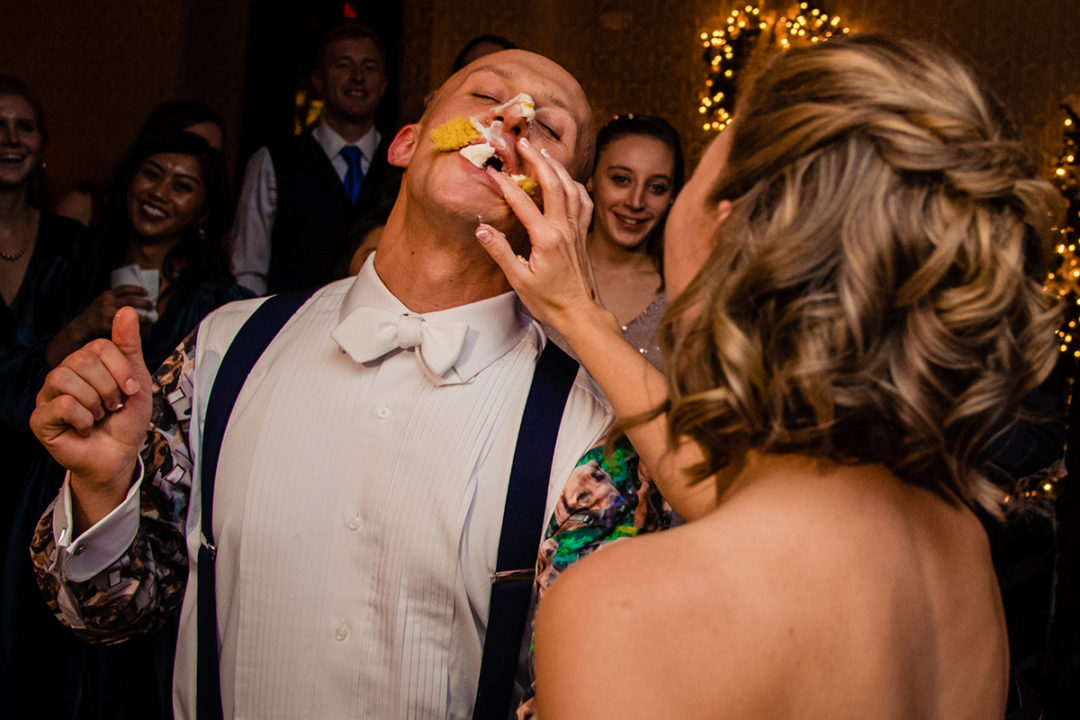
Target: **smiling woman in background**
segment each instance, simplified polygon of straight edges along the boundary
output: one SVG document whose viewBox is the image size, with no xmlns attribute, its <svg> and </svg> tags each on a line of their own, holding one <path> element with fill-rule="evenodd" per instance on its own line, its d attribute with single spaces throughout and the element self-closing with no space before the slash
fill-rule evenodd
<svg viewBox="0 0 1080 720">
<path fill-rule="evenodd" d="M 201 137 L 184 131 L 150 138 L 134 149 L 119 171 L 83 271 L 91 292 L 112 285 L 113 298 L 96 301 L 76 321 L 87 321 L 86 329 L 73 328 L 72 337 L 58 358 L 96 337 L 108 335 L 115 310 L 126 303 L 138 308 L 144 320 L 143 349 L 148 368 L 154 370 L 207 313 L 225 303 L 252 295 L 234 282 L 227 269 L 223 243 L 232 218 L 230 194 L 223 156 Z M 150 296 L 146 287 L 121 280 L 119 285 L 109 279 L 117 269 L 134 265 L 149 280 Z"/>
<path fill-rule="evenodd" d="M 28 420 L 34 406 L 35 388 L 50 368 L 44 361 L 45 347 L 63 320 L 71 290 L 62 273 L 84 232 L 79 224 L 42 210 L 44 197 L 43 156 L 47 134 L 40 104 L 28 88 L 16 78 L 0 74 L 0 448 L 5 478 L 21 477 L 37 444 L 29 433 Z M 15 482 L 0 483 L 0 526 L 5 533 L 14 503 Z"/>
<path fill-rule="evenodd" d="M 597 135 L 594 169 L 587 185 L 595 203 L 592 224 L 587 240 L 587 248 L 601 304 L 613 313 L 625 336 L 653 365 L 662 369 L 664 363 L 656 335 L 660 321 L 668 307 L 668 299 L 663 290 L 662 265 L 664 220 L 683 182 L 684 162 L 680 139 L 673 127 L 663 118 L 631 114 L 616 117 L 601 128 Z M 545 332 L 558 344 L 573 353 L 571 348 L 554 328 L 545 325 Z"/>
</svg>

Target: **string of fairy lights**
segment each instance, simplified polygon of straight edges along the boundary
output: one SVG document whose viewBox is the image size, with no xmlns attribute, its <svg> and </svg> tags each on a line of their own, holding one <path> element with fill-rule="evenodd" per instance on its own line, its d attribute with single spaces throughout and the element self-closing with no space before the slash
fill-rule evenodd
<svg viewBox="0 0 1080 720">
<path fill-rule="evenodd" d="M 751 58 L 752 53 L 762 33 L 769 27 L 762 15 L 760 5 L 751 3 L 734 9 L 726 18 L 724 27 L 700 34 L 707 71 L 704 90 L 699 93 L 698 111 L 703 117 L 703 130 L 721 132 L 730 124 L 736 96 L 736 80 Z M 850 32 L 838 15 L 830 15 L 817 5 L 810 2 L 800 2 L 790 15 L 777 20 L 778 42 L 780 49 L 787 50 L 795 43 L 804 42 L 815 43 L 825 41 L 836 35 Z"/>
<path fill-rule="evenodd" d="M 1063 143 L 1054 166 L 1053 177 L 1067 204 L 1067 209 L 1061 226 L 1054 229 L 1060 236 L 1055 249 L 1059 257 L 1058 269 L 1046 276 L 1045 289 L 1061 301 L 1064 309 L 1063 323 L 1057 331 L 1060 352 L 1080 360 L 1080 258 L 1077 253 L 1078 249 L 1077 229 L 1080 224 L 1080 173 L 1077 162 L 1080 157 L 1080 116 L 1067 104 L 1061 104 L 1065 116 L 1063 122 Z M 1064 474 L 1064 468 L 1057 468 L 1058 472 L 1047 472 L 1044 477 L 1020 486 L 1014 497 L 1037 501 L 1056 497 L 1057 483 Z M 1069 403 L 1073 402 L 1074 380 L 1069 379 Z M 1014 496 L 1008 496 L 1006 502 L 1010 502 Z"/>
<path fill-rule="evenodd" d="M 1063 126 L 1063 147 L 1056 160 L 1053 177 L 1068 205 L 1064 221 L 1060 227 L 1054 230 L 1061 235 L 1055 250 L 1060 258 L 1059 268 L 1048 275 L 1045 285 L 1048 292 L 1052 293 L 1062 301 L 1065 309 L 1065 318 L 1062 327 L 1057 331 L 1060 351 L 1080 360 L 1080 335 L 1077 331 L 1080 320 L 1080 258 L 1077 254 L 1077 228 L 1080 217 L 1080 172 L 1076 161 L 1080 154 L 1080 118 L 1070 106 L 1062 104 L 1065 115 Z"/>
<path fill-rule="evenodd" d="M 705 87 L 699 94 L 698 112 L 702 117 L 702 129 L 707 132 L 721 132 L 730 125 L 734 109 L 739 75 L 746 68 L 761 37 L 769 28 L 758 3 L 749 3 L 731 10 L 722 27 L 699 33 L 706 69 Z M 1048 275 L 1045 285 L 1047 291 L 1059 298 L 1065 306 L 1065 322 L 1057 332 L 1060 351 L 1080 360 L 1080 240 L 1077 236 L 1080 222 L 1080 117 L 1070 106 L 1062 105 L 1065 112 L 1063 148 L 1054 167 L 1054 178 L 1068 204 L 1065 223 L 1054 231 L 1061 235 L 1055 250 L 1060 258 L 1058 269 Z M 773 43 L 783 52 L 796 44 L 824 42 L 835 36 L 852 32 L 838 15 L 830 15 L 820 5 L 805 1 L 775 23 Z M 1051 501 L 1056 495 L 1056 485 L 1064 470 L 1056 465 L 1020 481 L 1015 491 L 1004 498 L 1009 507 L 1019 498 L 1028 499 L 1026 507 L 1037 506 L 1040 500 Z"/>
</svg>

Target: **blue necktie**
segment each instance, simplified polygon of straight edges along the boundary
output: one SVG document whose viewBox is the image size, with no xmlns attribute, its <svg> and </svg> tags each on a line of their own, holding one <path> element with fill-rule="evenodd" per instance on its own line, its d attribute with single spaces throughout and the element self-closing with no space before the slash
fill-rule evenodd
<svg viewBox="0 0 1080 720">
<path fill-rule="evenodd" d="M 351 202 L 355 202 L 358 195 L 364 179 L 364 173 L 361 166 L 362 152 L 358 147 L 350 145 L 345 145 L 340 152 L 341 156 L 345 159 L 347 166 L 346 172 L 343 181 L 345 190 L 349 197 Z"/>
</svg>

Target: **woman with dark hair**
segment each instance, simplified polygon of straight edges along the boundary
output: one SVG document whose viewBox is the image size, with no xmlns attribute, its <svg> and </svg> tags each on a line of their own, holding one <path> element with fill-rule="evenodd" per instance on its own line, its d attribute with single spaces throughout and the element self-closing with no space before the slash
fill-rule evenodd
<svg viewBox="0 0 1080 720">
<path fill-rule="evenodd" d="M 154 301 L 147 300 L 144 287 L 121 285 L 112 289 L 142 295 L 144 302 L 137 305 L 145 319 L 143 346 L 147 366 L 154 370 L 207 313 L 226 302 L 250 296 L 229 275 L 223 243 L 231 223 L 232 205 L 223 156 L 202 138 L 184 131 L 150 137 L 135 148 L 118 170 L 102 220 L 81 266 L 89 291 L 109 286 L 111 273 L 124 266 L 136 265 L 143 271 L 157 271 L 157 278 L 150 281 Z M 96 319 L 110 319 L 121 303 L 103 303 L 86 310 Z M 76 348 L 92 338 L 84 335 L 71 343 Z"/>
<path fill-rule="evenodd" d="M 224 139 L 223 124 L 218 114 L 203 104 L 191 100 L 176 99 L 165 101 L 155 107 L 143 123 L 131 147 L 138 147 L 150 139 L 159 135 L 187 132 L 203 138 L 213 149 L 222 150 Z M 100 189 L 92 182 L 80 182 L 74 190 L 63 197 L 56 204 L 56 213 L 77 220 L 87 227 L 96 227 L 99 220 L 100 207 L 103 202 Z"/>
<path fill-rule="evenodd" d="M 143 318 L 143 348 L 148 367 L 153 371 L 212 309 L 252 294 L 234 283 L 226 268 L 222 242 L 231 221 L 231 204 L 223 157 L 200 136 L 182 132 L 148 137 L 121 165 L 96 236 L 57 270 L 58 285 L 76 290 L 58 314 L 72 318 L 50 338 L 39 343 L 34 372 L 45 373 L 56 359 L 96 337 L 108 337 L 112 317 L 120 306 L 133 305 Z M 12 717 L 146 718 L 171 717 L 170 682 L 175 639 L 175 618 L 160 631 L 112 646 L 88 645 L 54 622 L 36 589 L 32 566 L 24 547 L 39 515 L 62 483 L 63 471 L 36 445 L 37 450 L 26 473 L 9 479 L 17 497 L 3 570 L 4 595 L 0 630 L 3 654 L 5 707 Z M 94 299 L 79 312 L 78 297 Z M 112 282 L 118 271 L 131 280 Z M 42 667 L 52 668 L 47 678 L 39 674 Z"/>
<path fill-rule="evenodd" d="M 679 135 L 668 122 L 658 117 L 628 114 L 615 117 L 597 133 L 593 172 L 586 186 L 592 196 L 594 209 L 586 246 L 600 301 L 615 317 L 628 341 L 655 366 L 662 369 L 663 360 L 658 337 L 659 323 L 668 307 L 668 299 L 663 289 L 663 232 L 666 216 L 683 183 L 684 161 Z M 554 328 L 545 325 L 545 332 L 565 349 L 571 349 Z"/>
<path fill-rule="evenodd" d="M 516 44 L 504 37 L 492 34 L 482 34 L 471 39 L 463 46 L 455 58 L 452 67 L 452 72 L 456 72 L 473 61 L 492 53 L 504 50 L 517 48 Z"/>
<path fill-rule="evenodd" d="M 1060 315 L 1041 287 L 1053 255 L 1052 226 L 1060 198 L 994 99 L 965 65 L 933 46 L 874 36 L 851 36 L 772 57 L 739 100 L 734 124 L 710 146 L 667 220 L 667 281 L 675 298 L 662 327 L 666 381 L 626 344 L 610 314 L 591 300 L 577 259 L 588 203 L 563 169 L 522 146 L 545 192 L 542 212 L 512 183 L 493 176 L 530 233 L 531 255 L 519 259 L 496 228 L 481 223 L 476 233 L 533 312 L 562 330 L 609 399 L 658 483 L 689 522 L 677 529 L 616 543 L 583 559 L 561 575 L 540 603 L 536 627 L 537 699 L 542 720 L 577 717 L 962 718 L 1001 718 L 1005 714 L 1009 672 L 1007 632 L 987 537 L 973 507 L 1000 516 L 1005 493 L 986 478 L 995 438 L 1018 420 L 1021 401 L 1051 371 L 1058 355 L 1054 335 Z M 611 678 L 646 677 L 611 690 Z"/>
</svg>

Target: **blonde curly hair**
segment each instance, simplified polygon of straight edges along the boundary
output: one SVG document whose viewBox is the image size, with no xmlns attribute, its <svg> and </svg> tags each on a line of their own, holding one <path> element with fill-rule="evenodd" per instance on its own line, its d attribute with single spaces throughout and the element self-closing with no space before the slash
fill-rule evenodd
<svg viewBox="0 0 1080 720">
<path fill-rule="evenodd" d="M 706 455 L 694 474 L 701 479 L 730 464 L 745 447 L 772 453 L 801 453 L 847 463 L 881 463 L 907 483 L 934 491 L 951 502 L 979 503 L 996 515 L 1002 495 L 984 477 L 988 444 L 1016 419 L 1021 399 L 1052 370 L 1058 312 L 1041 287 L 1052 255 L 1051 230 L 1061 199 L 1050 184 L 1037 178 L 1034 156 L 1018 139 L 1003 110 L 966 67 L 951 56 L 924 44 L 872 36 L 855 36 L 788 52 L 768 62 L 743 98 L 736 116 L 730 157 L 711 190 L 710 203 L 732 200 L 732 213 L 722 224 L 712 255 L 667 316 L 661 332 L 668 372 L 670 437 L 695 439 Z"/>
</svg>

